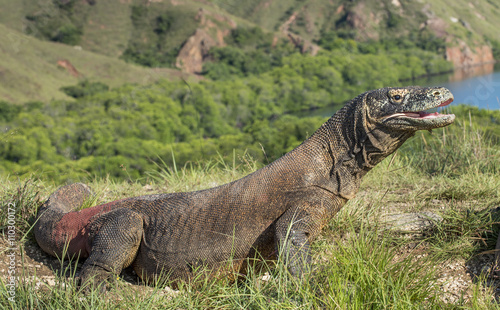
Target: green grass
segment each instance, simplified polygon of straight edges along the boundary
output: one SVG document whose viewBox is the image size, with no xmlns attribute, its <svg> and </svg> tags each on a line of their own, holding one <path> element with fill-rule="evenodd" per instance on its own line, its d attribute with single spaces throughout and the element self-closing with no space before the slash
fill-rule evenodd
<svg viewBox="0 0 500 310">
<path fill-rule="evenodd" d="M 487 271 L 491 268 L 500 219 L 500 212 L 495 210 L 500 204 L 500 147 L 498 136 L 487 134 L 480 125 L 471 125 L 468 119 L 457 119 L 455 125 L 431 133 L 419 134 L 401 148 L 394 158 L 388 158 L 367 175 L 358 196 L 350 201 L 329 224 L 313 246 L 313 272 L 300 279 L 292 278 L 281 261 L 271 262 L 250 270 L 245 279 L 234 281 L 201 276 L 189 283 L 181 283 L 177 290 L 167 289 L 169 282 L 148 286 L 141 284 L 130 284 L 121 279 L 109 284 L 109 291 L 104 295 L 98 290 L 92 290 L 85 296 L 77 290 L 74 281 L 75 263 L 64 262 L 53 271 L 56 276 L 55 285 L 42 284 L 38 289 L 34 281 L 22 280 L 16 289 L 16 304 L 9 303 L 5 298 L 0 298 L 0 307 L 23 309 L 121 309 L 125 308 L 178 309 L 377 309 L 498 309 L 498 304 L 494 302 L 497 279 Z M 166 192 L 197 190 L 222 184 L 241 177 L 255 170 L 260 165 L 248 159 L 235 159 L 229 165 L 223 161 L 168 167 L 148 176 L 151 182 L 145 185 L 131 182 L 115 183 L 105 179 L 94 180 L 89 184 L 96 190 L 97 203 L 138 195 Z M 15 203 L 17 209 L 18 239 L 25 247 L 42 251 L 33 244 L 30 230 L 37 208 L 57 186 L 32 179 L 14 182 L 2 177 L 0 191 L 2 202 Z M 385 213 L 432 211 L 444 218 L 430 230 L 420 234 L 400 233 L 385 229 L 381 222 Z M 18 271 L 32 276 L 26 255 Z M 2 211 L 0 226 L 6 235 L 6 217 Z M 0 294 L 6 295 L 5 279 L 2 275 L 0 285 Z M 459 279 L 461 284 L 454 288 L 448 285 Z"/>
<path fill-rule="evenodd" d="M 95 5 L 91 7 L 91 15 L 84 27 L 83 36 L 81 44 L 84 48 L 97 53 L 113 57 L 119 57 L 125 49 L 131 36 L 133 28 L 130 16 L 130 5 L 129 1 L 112 0 L 108 1 L 96 1 Z"/>
</svg>

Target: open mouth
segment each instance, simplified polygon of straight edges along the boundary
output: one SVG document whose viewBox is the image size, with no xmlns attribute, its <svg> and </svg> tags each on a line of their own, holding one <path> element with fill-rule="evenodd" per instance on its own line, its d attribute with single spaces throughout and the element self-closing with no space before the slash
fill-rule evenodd
<svg viewBox="0 0 500 310">
<path fill-rule="evenodd" d="M 386 119 L 390 118 L 399 117 L 404 117 L 416 119 L 432 119 L 439 118 L 445 116 L 447 116 L 447 114 L 441 114 L 437 112 L 429 113 L 431 112 L 422 111 L 418 111 L 420 112 L 406 112 L 396 113 L 386 117 Z M 433 108 L 431 109 L 433 109 L 446 106 L 453 102 L 453 98 L 450 98 L 439 105 Z"/>
</svg>

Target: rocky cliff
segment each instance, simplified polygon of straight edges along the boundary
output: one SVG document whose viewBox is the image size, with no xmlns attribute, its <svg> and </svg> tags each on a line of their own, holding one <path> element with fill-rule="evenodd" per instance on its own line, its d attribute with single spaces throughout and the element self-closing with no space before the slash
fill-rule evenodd
<svg viewBox="0 0 500 310">
<path fill-rule="evenodd" d="M 492 50 L 490 46 L 486 45 L 477 46 L 473 48 L 471 48 L 463 41 L 457 46 L 446 47 L 446 59 L 452 62 L 455 68 L 460 68 L 473 66 L 483 64 L 491 63 L 495 62 Z"/>
<path fill-rule="evenodd" d="M 198 74 L 202 72 L 203 62 L 206 58 L 211 47 L 218 46 L 225 46 L 224 37 L 230 33 L 230 30 L 236 28 L 237 24 L 229 17 L 219 14 L 207 11 L 203 9 L 199 9 L 198 13 L 195 18 L 198 21 L 199 25 L 194 34 L 190 37 L 188 39 L 182 47 L 176 59 L 176 66 L 185 72 Z"/>
</svg>

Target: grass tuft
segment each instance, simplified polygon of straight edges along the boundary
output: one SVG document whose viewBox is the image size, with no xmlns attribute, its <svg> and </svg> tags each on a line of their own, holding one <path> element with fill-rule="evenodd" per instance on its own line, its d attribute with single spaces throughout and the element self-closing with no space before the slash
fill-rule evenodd
<svg viewBox="0 0 500 310">
<path fill-rule="evenodd" d="M 0 193 L 0 197 L 2 204 L 2 212 L 0 212 L 0 228 L 4 234 L 6 229 L 9 225 L 9 210 L 14 210 L 15 214 L 15 223 L 17 234 L 22 234 L 24 238 L 31 228 L 38 208 L 42 203 L 39 190 L 38 191 L 39 182 L 38 182 L 30 178 L 24 181 L 12 182 L 5 182 L 1 192 Z"/>
</svg>

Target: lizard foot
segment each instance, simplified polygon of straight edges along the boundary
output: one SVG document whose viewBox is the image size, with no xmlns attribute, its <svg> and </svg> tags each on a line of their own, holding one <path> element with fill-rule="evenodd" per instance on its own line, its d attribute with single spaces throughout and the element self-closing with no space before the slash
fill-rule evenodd
<svg viewBox="0 0 500 310">
<path fill-rule="evenodd" d="M 87 296 L 92 290 L 97 289 L 101 294 L 107 291 L 107 285 L 116 277 L 113 273 L 106 270 L 100 267 L 96 266 L 89 266 L 83 268 L 80 274 L 78 281 L 79 290 Z"/>
</svg>

